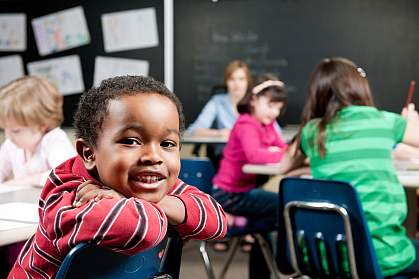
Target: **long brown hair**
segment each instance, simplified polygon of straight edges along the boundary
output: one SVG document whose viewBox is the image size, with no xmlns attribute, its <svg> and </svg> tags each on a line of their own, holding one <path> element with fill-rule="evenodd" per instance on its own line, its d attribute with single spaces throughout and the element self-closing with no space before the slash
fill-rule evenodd
<svg viewBox="0 0 419 279">
<path fill-rule="evenodd" d="M 364 106 L 374 106 L 374 104 L 370 89 L 369 84 L 364 71 L 348 59 L 338 57 L 324 59 L 321 63 L 316 66 L 310 77 L 307 100 L 302 115 L 302 122 L 296 137 L 297 146 L 300 146 L 302 128 L 311 120 L 315 118 L 320 118 L 318 126 L 319 131 L 312 145 L 317 145 L 321 156 L 324 157 L 326 153 L 325 143 L 326 137 L 325 131 L 327 125 L 336 115 L 338 111 L 345 107 L 353 105 Z"/>
</svg>

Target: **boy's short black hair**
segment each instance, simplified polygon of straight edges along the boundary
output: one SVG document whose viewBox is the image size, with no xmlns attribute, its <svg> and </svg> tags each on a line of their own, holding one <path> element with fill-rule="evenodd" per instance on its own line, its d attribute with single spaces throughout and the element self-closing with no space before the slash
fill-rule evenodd
<svg viewBox="0 0 419 279">
<path fill-rule="evenodd" d="M 108 107 L 111 100 L 115 100 L 125 96 L 130 96 L 145 93 L 155 93 L 169 98 L 176 106 L 179 118 L 179 131 L 181 135 L 185 128 L 183 111 L 181 103 L 175 94 L 170 91 L 164 84 L 150 77 L 140 76 L 118 76 L 101 81 L 100 87 L 93 87 L 82 95 L 79 102 L 77 110 L 74 117 L 74 127 L 76 130 L 76 137 L 81 138 L 89 142 L 92 146 L 96 146 L 97 139 L 102 127 L 105 118 L 108 112 Z"/>
</svg>

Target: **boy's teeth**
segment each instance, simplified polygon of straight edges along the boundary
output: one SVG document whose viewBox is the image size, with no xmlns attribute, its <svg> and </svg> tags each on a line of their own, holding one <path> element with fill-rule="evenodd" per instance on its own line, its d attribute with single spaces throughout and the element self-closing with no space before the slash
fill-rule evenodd
<svg viewBox="0 0 419 279">
<path fill-rule="evenodd" d="M 142 176 L 138 179 L 142 182 L 149 183 L 154 183 L 160 180 L 159 177 L 155 176 Z"/>
</svg>

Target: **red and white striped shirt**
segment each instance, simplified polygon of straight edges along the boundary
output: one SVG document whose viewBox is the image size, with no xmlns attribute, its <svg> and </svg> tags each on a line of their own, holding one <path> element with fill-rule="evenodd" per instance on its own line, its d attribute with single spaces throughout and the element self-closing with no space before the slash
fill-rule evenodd
<svg viewBox="0 0 419 279">
<path fill-rule="evenodd" d="M 80 157 L 78 156 L 68 160 L 52 171 L 40 197 L 39 204 L 39 223 L 36 233 L 27 242 L 23 248 L 8 278 L 54 278 L 64 258 L 71 248 L 82 242 L 92 242 L 128 254 L 133 254 L 156 245 L 163 239 L 167 231 L 168 220 L 159 205 L 136 198 L 116 199 L 103 199 L 97 202 L 92 201 L 78 208 L 72 206 L 75 196 L 77 187 L 86 180 L 92 180 L 98 183 L 86 170 Z M 212 197 L 185 183 L 178 179 L 169 193 L 181 199 L 185 206 L 185 222 L 174 227 L 184 239 L 218 239 L 225 236 L 227 228 L 225 215 L 223 209 Z"/>
</svg>

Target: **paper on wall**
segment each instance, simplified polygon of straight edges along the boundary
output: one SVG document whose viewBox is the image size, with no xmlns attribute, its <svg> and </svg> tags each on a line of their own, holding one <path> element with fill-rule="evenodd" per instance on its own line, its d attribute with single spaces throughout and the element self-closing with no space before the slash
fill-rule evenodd
<svg viewBox="0 0 419 279">
<path fill-rule="evenodd" d="M 99 56 L 95 58 L 94 83 L 95 86 L 99 86 L 101 81 L 104 79 L 116 76 L 127 75 L 141 75 L 148 76 L 149 68 L 149 62 L 144 60 L 130 59 L 123 58 L 107 57 Z"/>
<path fill-rule="evenodd" d="M 104 48 L 106 52 L 113 52 L 134 49 L 158 46 L 159 43 L 158 38 L 158 33 L 156 17 L 156 13 L 154 8 L 146 8 L 144 9 L 139 9 L 119 12 L 103 14 L 101 18 L 104 41 Z"/>
<path fill-rule="evenodd" d="M 84 92 L 84 86 L 80 61 L 79 55 L 71 55 L 62 57 L 27 63 L 28 72 L 32 75 L 42 76 L 45 77 L 51 81 L 58 87 L 61 94 L 66 95 Z"/>
<path fill-rule="evenodd" d="M 8 56 L 0 57 L 0 86 L 2 86 L 15 79 L 23 76 L 24 74 L 23 62 L 21 56 L 19 55 L 12 55 Z"/>
<path fill-rule="evenodd" d="M 21 13 L 5 13 L 0 15 L 0 51 L 26 51 L 26 15 Z"/>
<path fill-rule="evenodd" d="M 79 6 L 55 13 L 33 19 L 32 21 L 32 25 L 38 50 L 41 56 L 47 55 L 56 52 L 76 47 L 90 43 L 90 37 L 83 9 L 81 6 Z"/>
</svg>

